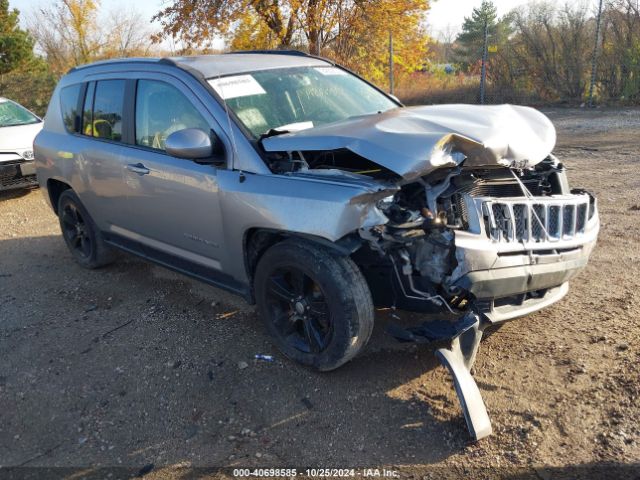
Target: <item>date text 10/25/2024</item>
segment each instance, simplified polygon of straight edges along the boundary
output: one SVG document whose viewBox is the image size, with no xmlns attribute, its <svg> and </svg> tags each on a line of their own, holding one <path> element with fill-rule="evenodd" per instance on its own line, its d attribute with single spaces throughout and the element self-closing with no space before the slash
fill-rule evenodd
<svg viewBox="0 0 640 480">
<path fill-rule="evenodd" d="M 289 478 L 299 476 L 325 478 L 353 478 L 357 477 L 368 478 L 395 478 L 399 477 L 398 472 L 394 470 L 371 468 L 356 469 L 350 468 L 308 468 L 304 469 L 288 468 L 259 468 L 255 469 L 241 468 L 232 470 L 233 476 L 238 478 L 259 477 L 287 477 Z"/>
</svg>

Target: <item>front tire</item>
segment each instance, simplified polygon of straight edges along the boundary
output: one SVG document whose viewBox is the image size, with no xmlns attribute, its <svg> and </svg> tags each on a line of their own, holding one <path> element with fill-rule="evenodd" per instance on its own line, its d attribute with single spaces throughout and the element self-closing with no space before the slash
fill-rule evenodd
<svg viewBox="0 0 640 480">
<path fill-rule="evenodd" d="M 324 371 L 336 369 L 356 356 L 370 339 L 374 321 L 374 309 L 369 288 L 360 270 L 350 258 L 337 255 L 327 249 L 309 242 L 291 239 L 277 244 L 269 249 L 259 261 L 256 271 L 254 284 L 259 313 L 278 348 L 288 357 L 302 364 Z"/>
<path fill-rule="evenodd" d="M 63 237 L 68 248 L 77 263 L 86 269 L 93 269 L 101 267 L 113 262 L 115 258 L 113 250 L 105 244 L 95 224 L 75 193 L 69 189 L 61 193 L 58 203 L 58 216 Z"/>
</svg>

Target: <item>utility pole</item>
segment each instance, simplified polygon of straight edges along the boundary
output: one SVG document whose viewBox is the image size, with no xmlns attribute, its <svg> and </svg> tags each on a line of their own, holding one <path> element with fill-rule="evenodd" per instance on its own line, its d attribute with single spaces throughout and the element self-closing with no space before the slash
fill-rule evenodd
<svg viewBox="0 0 640 480">
<path fill-rule="evenodd" d="M 600 33 L 603 2 L 603 0 L 600 0 L 596 24 L 595 42 L 592 59 L 592 67 L 590 83 L 589 94 L 589 98 L 588 103 L 589 107 L 593 107 L 593 97 L 595 84 L 596 80 L 597 62 L 598 50 Z"/>
<path fill-rule="evenodd" d="M 394 56 L 393 35 L 392 30 L 389 30 L 389 88 L 392 95 L 394 94 L 394 61 L 393 54 Z"/>
<path fill-rule="evenodd" d="M 484 39 L 482 61 L 481 73 L 480 94 L 480 104 L 484 104 L 485 102 L 486 74 L 486 67 L 488 52 L 488 38 L 489 30 L 488 19 L 486 16 L 485 18 Z"/>
</svg>

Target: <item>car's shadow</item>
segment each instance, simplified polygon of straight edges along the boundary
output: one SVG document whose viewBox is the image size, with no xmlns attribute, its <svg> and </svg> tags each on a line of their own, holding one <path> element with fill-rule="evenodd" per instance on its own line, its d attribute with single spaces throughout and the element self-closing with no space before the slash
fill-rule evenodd
<svg viewBox="0 0 640 480">
<path fill-rule="evenodd" d="M 23 188 L 7 190 L 0 190 L 0 202 L 13 199 L 20 198 L 25 196 L 32 192 L 33 190 L 39 187 L 29 187 L 27 188 Z"/>
</svg>

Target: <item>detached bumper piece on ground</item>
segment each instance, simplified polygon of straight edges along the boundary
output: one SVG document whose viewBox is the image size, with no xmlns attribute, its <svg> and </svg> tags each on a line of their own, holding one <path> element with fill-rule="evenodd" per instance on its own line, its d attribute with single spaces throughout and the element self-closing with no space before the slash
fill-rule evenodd
<svg viewBox="0 0 640 480">
<path fill-rule="evenodd" d="M 453 378 L 455 389 L 471 436 L 476 441 L 491 435 L 492 431 L 491 423 L 479 389 L 470 371 L 474 363 L 484 329 L 488 324 L 482 322 L 478 315 L 470 312 L 455 322 L 443 321 L 426 322 L 417 328 L 403 329 L 394 325 L 387 329 L 388 333 L 401 341 L 411 341 L 422 343 L 443 340 L 450 340 L 450 346 L 436 349 L 436 356 L 449 371 Z"/>
</svg>

